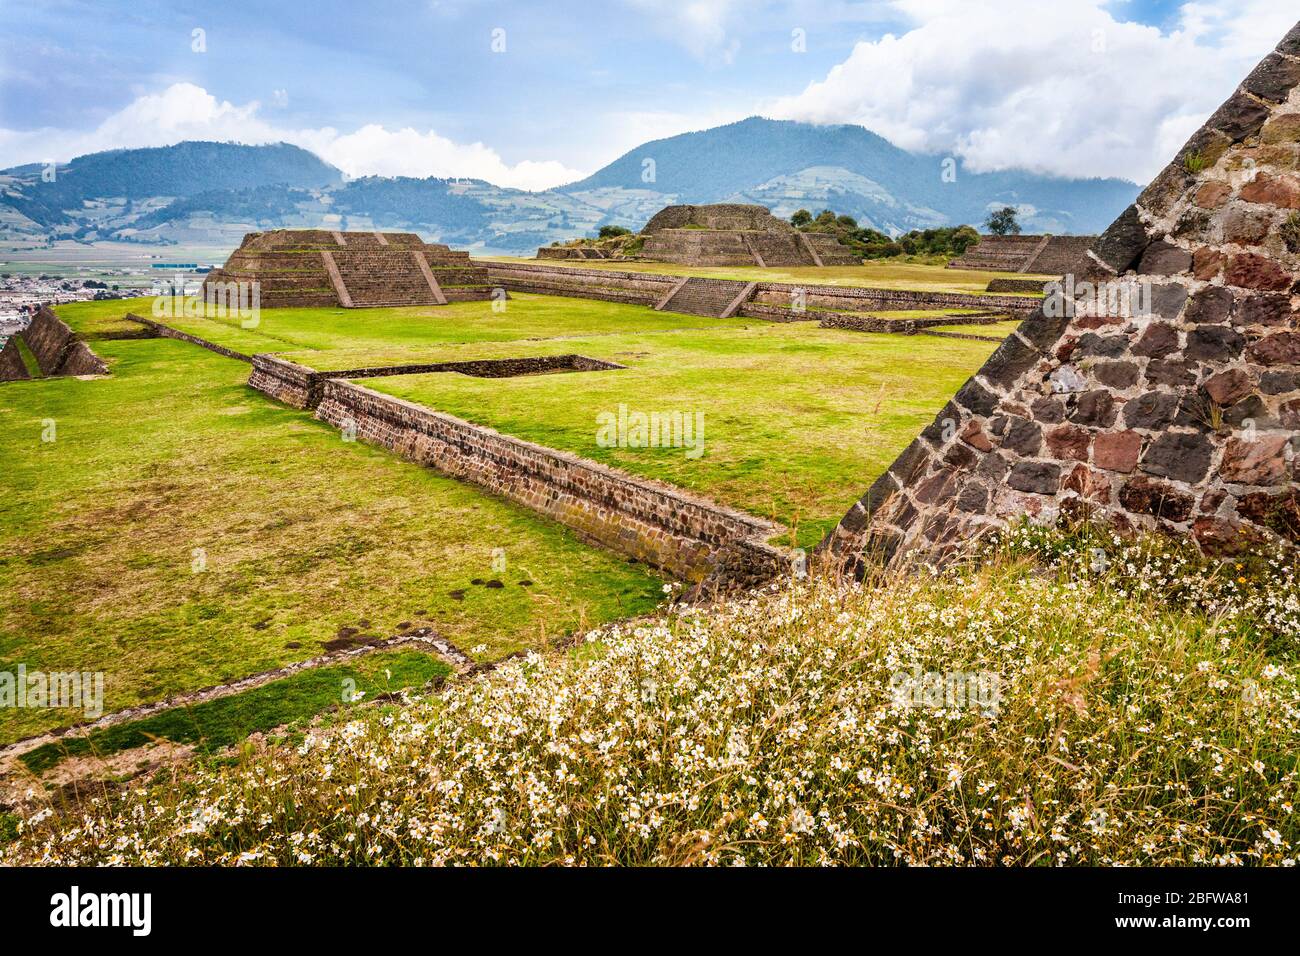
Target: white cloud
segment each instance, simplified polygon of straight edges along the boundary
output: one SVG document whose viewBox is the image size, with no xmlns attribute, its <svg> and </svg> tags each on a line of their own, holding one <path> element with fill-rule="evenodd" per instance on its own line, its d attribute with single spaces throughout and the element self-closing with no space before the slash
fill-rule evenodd
<svg viewBox="0 0 1300 956">
<path fill-rule="evenodd" d="M 1153 176 L 1294 22 L 1295 12 L 1272 0 L 1222 0 L 1184 5 L 1176 28 L 1165 34 L 1155 27 L 1118 21 L 1105 0 L 898 0 L 892 5 L 913 27 L 900 35 L 856 44 L 848 58 L 799 94 L 777 100 L 764 110 L 770 116 L 822 123 L 858 122 L 908 149 L 957 154 L 975 171 L 1018 167 L 1071 176 L 1120 176 L 1143 183 Z M 1123 3 L 1112 8 L 1122 16 Z"/>
<path fill-rule="evenodd" d="M 89 132 L 52 129 L 17 131 L 0 128 L 0 168 L 35 161 L 65 161 L 78 155 L 108 149 L 166 145 L 189 139 L 231 141 L 253 144 L 284 141 L 305 147 L 350 175 L 466 177 L 482 179 L 503 186 L 537 191 L 577 179 L 585 174 L 555 161 L 524 160 L 511 166 L 485 143 L 459 144 L 430 130 L 423 132 L 410 128 L 391 130 L 373 123 L 347 134 L 333 128 L 295 129 L 279 127 L 260 119 L 258 101 L 239 106 L 220 100 L 201 87 L 188 83 L 175 83 L 160 93 L 141 96 Z"/>
<path fill-rule="evenodd" d="M 731 64 L 739 49 L 739 40 L 729 34 L 729 26 L 734 13 L 739 7 L 737 0 L 626 0 L 632 7 L 645 13 L 653 27 L 661 34 L 676 41 L 701 61 Z"/>
</svg>

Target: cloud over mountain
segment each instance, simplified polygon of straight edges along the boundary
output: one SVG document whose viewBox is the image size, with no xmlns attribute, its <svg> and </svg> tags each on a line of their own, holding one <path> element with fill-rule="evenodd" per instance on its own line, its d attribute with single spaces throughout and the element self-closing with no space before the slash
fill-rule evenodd
<svg viewBox="0 0 1300 956">
<path fill-rule="evenodd" d="M 369 175 L 482 179 L 506 187 L 539 191 L 580 177 L 582 173 L 551 160 L 508 163 L 492 148 L 482 143 L 457 143 L 433 130 L 392 129 L 372 123 L 345 134 L 329 126 L 317 129 L 284 128 L 262 118 L 258 100 L 237 106 L 192 83 L 176 83 L 155 94 L 142 95 L 89 131 L 50 129 L 19 131 L 0 128 L 0 167 L 35 161 L 66 161 L 76 156 L 108 149 L 169 145 L 187 140 L 231 141 L 252 145 L 283 142 L 304 146 L 353 177 Z"/>
<path fill-rule="evenodd" d="M 1218 0 L 1214 6 L 1193 2 L 1180 7 L 1176 27 L 1169 30 L 1116 19 L 1126 5 L 1097 0 L 1043 3 L 1039 0 L 896 0 L 892 7 L 911 25 L 907 31 L 857 43 L 848 58 L 796 95 L 780 98 L 764 112 L 775 117 L 822 123 L 860 123 L 907 149 L 952 153 L 977 170 L 1024 168 L 1068 176 L 1119 176 L 1142 182 L 1152 176 L 1294 21 L 1295 9 L 1274 0 Z"/>
</svg>

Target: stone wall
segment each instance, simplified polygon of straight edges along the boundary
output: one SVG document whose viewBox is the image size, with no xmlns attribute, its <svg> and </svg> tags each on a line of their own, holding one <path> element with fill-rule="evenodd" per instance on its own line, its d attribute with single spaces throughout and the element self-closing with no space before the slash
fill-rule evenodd
<svg viewBox="0 0 1300 956">
<path fill-rule="evenodd" d="M 425 243 L 414 233 L 334 232 L 323 230 L 275 230 L 248 234 L 221 269 L 213 270 L 204 279 L 204 293 L 222 283 L 257 282 L 262 308 L 338 306 L 361 308 L 412 305 L 442 305 L 449 301 L 484 300 L 492 295 L 485 267 L 471 260 L 466 252 L 451 250 L 444 244 Z"/>
<path fill-rule="evenodd" d="M 69 326 L 62 322 L 48 306 L 41 306 L 28 326 L 19 335 L 32 353 L 43 376 L 70 375 L 99 375 L 108 374 L 108 367 L 85 343 L 79 340 Z"/>
<path fill-rule="evenodd" d="M 821 546 L 850 563 L 908 553 L 938 560 L 977 535 L 1024 516 L 1041 523 L 1089 517 L 1121 530 L 1146 529 L 1191 536 L 1207 554 L 1231 553 L 1255 542 L 1300 542 L 1300 485 L 1293 445 L 1300 426 L 1300 318 L 1296 295 L 1300 261 L 1300 23 L 1098 241 L 1071 276 L 1075 295 L 1046 298 L 848 513 Z M 1115 300 L 1099 302 L 1082 283 L 1099 283 Z M 1150 288 L 1149 308 L 1134 294 Z"/>
<path fill-rule="evenodd" d="M 781 529 L 770 523 L 692 496 L 667 486 L 635 478 L 582 458 L 517 439 L 436 411 L 341 380 L 326 380 L 316 417 L 337 427 L 355 429 L 356 437 L 386 448 L 405 458 L 478 485 L 571 527 L 586 539 L 661 568 L 679 578 L 692 582 L 713 581 L 741 586 L 760 583 L 790 568 L 790 555 L 763 542 Z"/>
<path fill-rule="evenodd" d="M 252 357 L 253 368 L 248 385 L 284 403 L 300 409 L 313 409 L 320 403 L 326 382 L 333 379 L 356 379 L 432 373 L 456 373 L 485 378 L 504 378 L 567 371 L 601 371 L 624 369 L 622 365 L 575 354 L 549 356 L 424 363 L 319 371 L 264 352 Z"/>
<path fill-rule="evenodd" d="M 877 289 L 823 285 L 802 285 L 779 283 L 759 283 L 749 305 L 769 306 L 780 309 L 794 310 L 796 301 L 801 301 L 803 308 L 842 312 L 900 311 L 942 309 L 976 309 L 1028 313 L 1036 307 L 1037 300 L 1020 296 Z"/>
<path fill-rule="evenodd" d="M 5 345 L 0 351 L 0 382 L 22 380 L 30 377 L 19 349 L 16 335 L 7 340 Z"/>
<path fill-rule="evenodd" d="M 148 337 L 163 337 L 187 342 L 214 352 L 225 357 L 248 363 L 253 361 L 251 357 L 190 334 L 182 332 L 150 318 L 146 318 L 129 312 L 125 317 L 127 320 L 141 324 L 148 333 Z"/>
<path fill-rule="evenodd" d="M 489 263 L 487 267 L 490 282 L 509 291 L 575 297 L 653 306 L 663 298 L 678 281 L 678 277 L 599 269 L 581 269 L 557 266 L 511 263 Z"/>
<path fill-rule="evenodd" d="M 721 204 L 665 206 L 646 223 L 641 235 L 651 236 L 666 229 L 680 230 L 695 226 L 697 230 L 747 230 L 779 233 L 795 231 L 793 226 L 775 217 L 765 206 L 754 204 Z"/>
</svg>

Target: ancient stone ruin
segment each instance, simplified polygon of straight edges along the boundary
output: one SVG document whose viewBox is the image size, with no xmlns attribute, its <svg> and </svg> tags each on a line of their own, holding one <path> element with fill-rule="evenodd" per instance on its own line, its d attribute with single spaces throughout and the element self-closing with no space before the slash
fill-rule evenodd
<svg viewBox="0 0 1300 956">
<path fill-rule="evenodd" d="M 834 236 L 826 233 L 804 232 L 777 218 L 765 206 L 745 204 L 670 205 L 654 215 L 640 233 L 640 249 L 632 258 L 686 265 L 751 266 L 767 267 L 857 265 L 861 260 Z M 604 259 L 610 257 L 604 249 L 583 245 L 539 248 L 538 259 Z"/>
<path fill-rule="evenodd" d="M 982 236 L 977 244 L 949 262 L 946 268 L 1048 275 L 1060 275 L 1071 269 L 1093 244 L 1097 236 L 1015 235 L 1002 236 Z"/>
<path fill-rule="evenodd" d="M 443 305 L 449 302 L 488 299 L 492 295 L 485 268 L 472 262 L 466 252 L 450 250 L 446 245 L 426 243 L 413 233 L 337 232 L 322 230 L 276 230 L 262 233 L 249 233 L 222 269 L 210 272 L 203 283 L 203 296 L 221 298 L 230 283 L 258 283 L 260 307 L 313 306 L 341 306 L 347 308 L 428 305 Z"/>
<path fill-rule="evenodd" d="M 1257 541 L 1300 542 L 1300 484 L 1294 450 L 1300 422 L 1300 333 L 1296 299 L 1300 249 L 1300 32 L 1299 23 L 1076 265 L 1057 294 L 1049 295 L 867 492 L 821 545 L 850 564 L 907 553 L 941 559 L 962 542 L 1024 516 L 1041 523 L 1087 516 L 1127 529 L 1157 529 L 1192 537 L 1206 553 L 1229 554 Z"/>
<path fill-rule="evenodd" d="M 42 306 L 25 330 L 7 341 L 0 353 L 0 381 L 16 381 L 31 377 L 19 349 L 19 339 L 28 348 L 42 377 L 62 376 L 103 375 L 109 372 L 107 365 L 47 306 Z"/>
</svg>

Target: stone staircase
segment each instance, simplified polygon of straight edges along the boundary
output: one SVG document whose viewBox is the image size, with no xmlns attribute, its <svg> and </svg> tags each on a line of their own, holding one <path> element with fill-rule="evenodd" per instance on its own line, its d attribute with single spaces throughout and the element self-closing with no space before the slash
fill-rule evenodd
<svg viewBox="0 0 1300 956">
<path fill-rule="evenodd" d="M 1043 248 L 1046 237 L 1037 235 L 1016 235 L 1012 236 L 982 236 L 979 242 L 959 257 L 949 262 L 947 268 L 1020 273 Z"/>
<path fill-rule="evenodd" d="M 665 299 L 655 306 L 657 310 L 719 318 L 726 318 L 732 316 L 757 287 L 757 283 L 748 283 L 736 280 L 727 280 L 696 278 L 689 278 L 680 282 Z"/>
<path fill-rule="evenodd" d="M 446 300 L 437 285 L 421 266 L 416 250 L 398 252 L 394 250 L 374 251 L 352 248 L 351 240 L 348 247 L 340 247 L 331 254 L 353 308 L 389 307 L 445 304 Z M 378 250 L 381 246 L 376 242 L 372 248 Z"/>
</svg>

